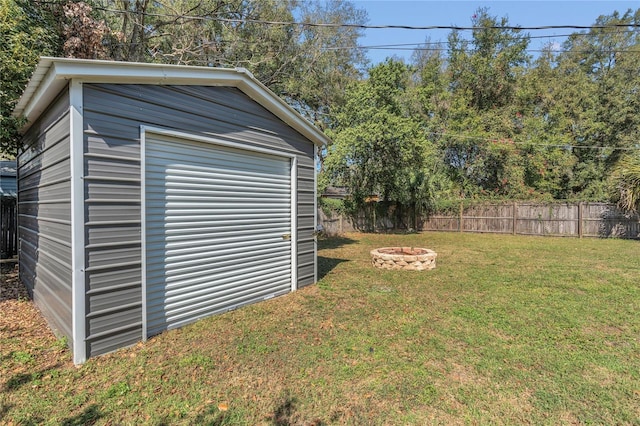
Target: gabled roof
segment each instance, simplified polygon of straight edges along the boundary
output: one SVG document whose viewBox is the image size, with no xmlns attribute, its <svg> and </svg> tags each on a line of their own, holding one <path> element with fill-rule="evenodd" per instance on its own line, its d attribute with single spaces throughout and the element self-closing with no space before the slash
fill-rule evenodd
<svg viewBox="0 0 640 426">
<path fill-rule="evenodd" d="M 171 85 L 194 85 L 235 87 L 261 105 L 317 145 L 327 144 L 329 140 L 325 135 L 290 106 L 259 81 L 248 70 L 241 68 L 234 69 L 145 63 L 42 57 L 13 112 L 13 116 L 25 116 L 28 121 L 22 131 L 26 131 L 71 79 L 89 83 L 142 84 Z"/>
</svg>

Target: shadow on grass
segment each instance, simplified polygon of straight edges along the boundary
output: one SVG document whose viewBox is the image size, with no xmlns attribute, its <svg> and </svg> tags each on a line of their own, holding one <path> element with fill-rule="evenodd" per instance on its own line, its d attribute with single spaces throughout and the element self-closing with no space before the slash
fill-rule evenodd
<svg viewBox="0 0 640 426">
<path fill-rule="evenodd" d="M 291 396 L 290 392 L 286 391 L 282 396 L 280 402 L 274 411 L 271 419 L 274 426 L 286 426 L 299 424 L 303 424 L 313 426 L 321 426 L 325 423 L 319 419 L 315 419 L 311 421 L 301 421 L 300 417 L 296 412 L 296 405 L 297 401 L 295 397 Z"/>
<path fill-rule="evenodd" d="M 344 246 L 350 244 L 357 243 L 357 241 L 346 237 L 340 236 L 325 236 L 318 238 L 318 249 L 336 249 Z"/>
<path fill-rule="evenodd" d="M 15 405 L 9 404 L 3 404 L 1 405 L 0 406 L 0 423 L 1 423 L 3 419 L 7 414 L 14 406 Z"/>
<path fill-rule="evenodd" d="M 345 259 L 334 258 L 330 258 L 322 256 L 317 256 L 318 268 L 318 280 L 323 278 L 337 266 L 341 263 L 349 261 Z"/>
<path fill-rule="evenodd" d="M 294 423 L 294 419 L 292 418 L 295 412 L 295 406 L 296 400 L 287 392 L 284 396 L 282 401 L 275 410 L 273 416 L 273 421 L 274 425 L 279 426 L 285 426 L 290 425 Z"/>
<path fill-rule="evenodd" d="M 216 406 L 211 406 L 211 407 L 197 415 L 193 421 L 189 422 L 190 425 L 219 426 L 233 424 L 233 423 L 226 412 L 220 411 Z M 162 426 L 171 424 L 168 422 L 166 423 L 161 423 Z"/>
<path fill-rule="evenodd" d="M 264 418 L 267 423 L 276 426 L 285 426 L 302 424 L 310 426 L 323 426 L 325 423 L 319 419 L 308 421 L 302 421 L 296 407 L 297 400 L 287 390 L 277 401 L 277 405 L 273 412 Z M 243 419 L 234 414 L 232 410 L 228 411 L 220 411 L 216 406 L 212 406 L 197 415 L 189 424 L 194 425 L 216 426 L 229 425 L 244 423 Z M 160 422 L 157 426 L 168 426 L 170 422 Z"/>
<path fill-rule="evenodd" d="M 94 403 L 86 408 L 83 412 L 75 416 L 63 420 L 60 424 L 64 426 L 70 426 L 93 425 L 98 420 L 105 416 Z"/>
<path fill-rule="evenodd" d="M 5 385 L 4 390 L 8 392 L 15 390 L 28 383 L 33 381 L 38 380 L 44 375 L 53 370 L 60 367 L 62 364 L 57 364 L 51 367 L 46 368 L 36 372 L 28 373 L 17 374 L 12 377 L 7 381 Z"/>
</svg>

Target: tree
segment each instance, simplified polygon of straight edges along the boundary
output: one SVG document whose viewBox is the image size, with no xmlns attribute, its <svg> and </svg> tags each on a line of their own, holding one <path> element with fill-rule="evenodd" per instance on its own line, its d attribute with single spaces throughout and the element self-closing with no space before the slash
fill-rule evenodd
<svg viewBox="0 0 640 426">
<path fill-rule="evenodd" d="M 516 127 L 515 135 L 520 143 L 526 195 L 537 198 L 567 199 L 573 196 L 570 183 L 573 179 L 573 169 L 577 161 L 572 149 L 573 141 L 571 134 L 572 123 L 570 110 L 564 102 L 567 91 L 579 90 L 583 88 L 575 78 L 572 83 L 565 79 L 560 68 L 555 65 L 557 55 L 550 44 L 520 79 L 516 89 L 513 108 L 509 111 Z"/>
<path fill-rule="evenodd" d="M 572 34 L 564 45 L 565 52 L 558 57 L 558 68 L 561 72 L 560 77 L 564 80 L 563 88 L 556 93 L 564 106 L 568 120 L 567 132 L 572 135 L 572 144 L 581 147 L 573 153 L 578 158 L 573 170 L 573 178 L 571 184 L 572 193 L 594 199 L 606 199 L 606 181 L 624 151 L 635 146 L 640 128 L 640 117 L 637 113 L 640 103 L 637 94 L 640 89 L 640 33 L 636 27 L 640 20 L 640 9 L 634 13 L 630 10 L 622 15 L 618 12 L 598 17 L 596 25 L 628 25 L 628 27 L 594 28 L 586 32 Z"/>
<path fill-rule="evenodd" d="M 633 155 L 628 155 L 623 157 L 616 166 L 612 175 L 612 182 L 610 187 L 612 200 L 617 203 L 620 208 L 626 211 L 633 212 L 640 212 L 640 155 L 637 154 Z"/>
<path fill-rule="evenodd" d="M 21 91 L 38 57 L 43 54 L 63 54 L 69 57 L 111 59 L 115 60 L 246 68 L 258 79 L 322 128 L 327 127 L 330 108 L 342 102 L 344 91 L 349 83 L 359 78 L 366 59 L 362 51 L 356 47 L 362 31 L 354 27 L 341 27 L 343 23 L 358 24 L 366 22 L 366 14 L 346 0 L 299 2 L 295 0 L 174 0 L 167 2 L 144 0 L 115 0 L 75 2 L 34 0 L 2 0 L 3 14 L 3 120 L 3 140 L 15 144 L 15 130 L 10 130 L 8 114 Z M 323 22 L 338 24 L 334 27 L 319 27 L 294 24 L 295 19 L 310 23 Z M 6 90 L 10 85 L 12 92 Z"/>
<path fill-rule="evenodd" d="M 364 51 L 358 48 L 358 40 L 362 35 L 362 30 L 352 26 L 321 27 L 311 26 L 303 26 L 298 39 L 299 46 L 293 73 L 287 78 L 282 95 L 295 106 L 299 106 L 299 111 L 322 129 L 328 128 L 331 108 L 344 104 L 345 91 L 348 85 L 362 77 L 361 70 L 366 66 L 367 60 Z M 306 23 L 365 24 L 367 20 L 366 12 L 355 7 L 353 3 L 343 0 L 333 0 L 324 2 L 302 2 L 299 11 L 301 21 Z"/>
<path fill-rule="evenodd" d="M 159 17 L 151 14 L 163 12 L 161 4 L 150 0 L 106 0 L 103 4 L 107 7 L 101 9 L 104 13 L 104 18 L 108 25 L 112 36 L 109 40 L 110 55 L 112 59 L 120 61 L 149 62 L 150 38 L 162 35 L 162 25 Z M 117 12 L 106 12 L 115 10 Z"/>
<path fill-rule="evenodd" d="M 63 27 L 62 33 L 65 40 L 63 46 L 63 54 L 67 57 L 89 59 L 107 59 L 109 56 L 108 48 L 102 41 L 110 34 L 110 30 L 104 21 L 94 19 L 92 15 L 93 8 L 85 2 L 81 2 L 73 3 L 71 2 L 63 5 L 65 20 Z"/>
<path fill-rule="evenodd" d="M 508 26 L 508 19 L 490 16 L 487 8 L 480 8 L 472 17 L 473 31 L 471 40 L 462 39 L 458 31 L 453 31 L 448 38 L 449 48 L 446 68 L 436 56 L 423 61 L 420 82 L 423 93 L 424 110 L 429 119 L 434 142 L 438 144 L 452 180 L 458 184 L 461 195 L 468 196 L 499 195 L 504 196 L 521 196 L 525 193 L 524 172 L 520 151 L 514 140 L 521 130 L 515 101 L 519 82 L 525 72 L 529 59 L 526 51 L 529 40 L 528 35 L 512 29 L 500 28 Z"/>
<path fill-rule="evenodd" d="M 363 52 L 356 48 L 358 39 L 362 34 L 361 30 L 351 27 L 318 27 L 292 24 L 297 20 L 308 23 L 359 24 L 366 22 L 366 14 L 349 1 L 343 0 L 298 2 L 294 0 L 174 0 L 170 2 L 152 2 L 148 0 L 108 0 L 109 9 L 104 12 L 111 28 L 111 54 L 115 60 L 140 61 L 222 67 L 242 67 L 247 69 L 258 79 L 321 127 L 326 126 L 326 116 L 330 106 L 340 102 L 347 84 L 360 76 L 359 68 L 366 61 Z"/>
<path fill-rule="evenodd" d="M 526 51 L 529 43 L 528 34 L 522 34 L 520 30 L 499 28 L 509 26 L 508 18 L 504 17 L 499 19 L 490 15 L 487 8 L 479 8 L 471 18 L 473 29 L 471 43 L 461 40 L 457 31 L 453 31 L 449 38 L 450 63 L 449 67 L 452 77 L 452 86 L 455 91 L 469 92 L 471 106 L 482 111 L 507 105 L 511 102 L 515 84 L 523 68 L 529 62 L 529 57 Z"/>
<path fill-rule="evenodd" d="M 51 17 L 46 10 L 38 8 L 29 1 L 17 0 L 0 0 L 0 74 L 2 78 L 0 84 L 0 150 L 2 154 L 11 157 L 17 155 L 18 131 L 22 121 L 14 118 L 10 115 L 41 55 L 55 55 L 58 51 L 58 40 Z"/>
<path fill-rule="evenodd" d="M 401 101 L 408 87 L 411 70 L 407 65 L 392 59 L 369 70 L 369 79 L 355 83 L 347 89 L 345 105 L 337 109 L 334 127 L 330 130 L 334 143 L 329 149 L 322 178 L 338 185 L 347 187 L 350 194 L 350 201 L 357 207 L 363 206 L 370 197 L 377 196 L 384 204 L 394 206 L 400 218 L 402 206 L 412 206 L 414 213 L 429 206 L 432 196 L 429 164 L 431 149 L 420 121 L 406 114 Z"/>
</svg>

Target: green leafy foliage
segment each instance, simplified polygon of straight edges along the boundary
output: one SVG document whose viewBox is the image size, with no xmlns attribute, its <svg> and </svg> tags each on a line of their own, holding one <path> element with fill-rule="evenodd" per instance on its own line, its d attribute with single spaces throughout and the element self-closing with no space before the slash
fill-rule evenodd
<svg viewBox="0 0 640 426">
<path fill-rule="evenodd" d="M 612 175 L 612 180 L 610 188 L 612 199 L 617 202 L 618 206 L 624 210 L 632 212 L 636 212 L 640 211 L 640 155 L 627 155 L 618 163 Z"/>
<path fill-rule="evenodd" d="M 376 198 L 400 208 L 427 211 L 435 204 L 442 204 L 444 199 L 576 199 L 602 201 L 610 199 L 607 183 L 623 153 L 638 150 L 640 73 L 640 32 L 635 26 L 640 18 L 640 10 L 601 16 L 595 21 L 597 25 L 623 25 L 615 28 L 595 29 L 572 35 L 559 53 L 550 45 L 534 60 L 528 55 L 529 35 L 511 27 L 507 19 L 491 16 L 485 7 L 476 11 L 470 22 L 475 28 L 469 41 L 455 31 L 450 34 L 448 55 L 427 50 L 415 52 L 412 67 L 392 59 L 368 70 L 368 77 L 347 89 L 344 104 L 333 109 L 331 132 L 335 145 L 328 150 L 321 182 L 349 187 L 355 207 L 367 199 Z"/>
<path fill-rule="evenodd" d="M 447 185 L 434 176 L 438 172 L 432 144 L 428 140 L 421 121 L 407 112 L 402 100 L 410 85 L 411 68 L 401 62 L 389 60 L 369 70 L 369 80 L 358 82 L 347 89 L 345 106 L 337 109 L 334 126 L 331 132 L 334 141 L 324 164 L 324 174 L 330 181 L 349 189 L 349 200 L 355 207 L 364 205 L 367 200 L 374 198 L 399 208 L 403 206 L 412 209 L 416 213 L 429 209 L 438 193 L 435 189 L 444 189 Z"/>
<path fill-rule="evenodd" d="M 448 36 L 448 51 L 416 50 L 411 65 L 393 59 L 365 70 L 365 52 L 357 47 L 362 31 L 356 24 L 366 24 L 366 13 L 349 0 L 313 1 L 175 0 L 168 3 L 145 0 L 108 0 L 103 2 L 0 0 L 0 113 L 0 149 L 5 157 L 16 154 L 17 132 L 22 123 L 10 115 L 40 55 L 48 55 L 228 67 L 244 67 L 335 140 L 335 144 L 320 153 L 320 188 L 330 185 L 347 186 L 353 196 L 343 204 L 356 207 L 371 196 L 397 208 L 426 212 L 445 199 L 476 198 L 618 200 L 621 193 L 608 189 L 624 153 L 638 153 L 640 128 L 640 9 L 599 16 L 593 24 L 606 27 L 573 33 L 561 48 L 550 45 L 534 59 L 528 52 L 530 35 L 512 27 L 507 18 L 492 16 L 487 8 L 479 8 L 471 17 L 471 38 L 455 30 Z M 293 25 L 293 21 L 339 24 L 334 27 Z"/>
<path fill-rule="evenodd" d="M 355 27 L 317 27 L 288 24 L 266 24 L 265 21 L 290 22 L 298 20 L 310 22 L 329 22 L 335 24 L 362 24 L 366 22 L 366 13 L 347 0 L 318 1 L 272 0 L 176 0 L 169 2 L 158 2 L 149 0 L 61 1 L 2 0 L 2 121 L 2 151 L 15 153 L 16 129 L 19 125 L 9 115 L 21 93 L 39 56 L 59 54 L 69 57 L 223 67 L 243 67 L 321 128 L 328 127 L 328 113 L 333 106 L 342 103 L 345 87 L 358 78 L 366 60 L 363 50 L 355 48 L 363 31 Z"/>
<path fill-rule="evenodd" d="M 0 82 L 0 153 L 10 157 L 15 156 L 17 152 L 18 129 L 22 123 L 21 119 L 12 117 L 11 113 L 25 86 L 38 60 L 40 55 L 51 55 L 57 53 L 57 36 L 53 28 L 50 16 L 43 10 L 26 0 L 0 0 L 0 74 L 2 78 Z"/>
<path fill-rule="evenodd" d="M 354 27 L 318 27 L 287 24 L 268 24 L 264 22 L 326 22 L 334 24 L 362 24 L 366 22 L 366 13 L 351 2 L 344 0 L 321 1 L 267 0 L 248 1 L 238 0 L 176 0 L 168 4 L 143 0 L 132 2 L 111 0 L 109 11 L 104 11 L 104 18 L 112 29 L 105 41 L 111 48 L 111 56 L 117 60 L 225 67 L 242 67 L 248 69 L 258 79 L 321 127 L 326 125 L 326 114 L 333 105 L 340 103 L 347 84 L 360 76 L 360 68 L 366 61 L 363 51 L 355 48 L 362 31 Z"/>
</svg>

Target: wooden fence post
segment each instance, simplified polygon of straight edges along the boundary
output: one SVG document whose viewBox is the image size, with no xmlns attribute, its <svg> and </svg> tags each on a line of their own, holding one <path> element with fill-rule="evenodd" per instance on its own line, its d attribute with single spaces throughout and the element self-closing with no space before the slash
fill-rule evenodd
<svg viewBox="0 0 640 426">
<path fill-rule="evenodd" d="M 517 233 L 517 202 L 514 202 L 513 205 L 513 235 L 516 235 Z"/>
<path fill-rule="evenodd" d="M 460 204 L 459 215 L 459 232 L 463 232 L 463 204 L 462 200 Z"/>
<path fill-rule="evenodd" d="M 579 201 L 578 206 L 578 234 L 579 238 L 582 238 L 583 236 L 583 203 Z"/>
</svg>

